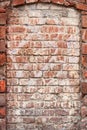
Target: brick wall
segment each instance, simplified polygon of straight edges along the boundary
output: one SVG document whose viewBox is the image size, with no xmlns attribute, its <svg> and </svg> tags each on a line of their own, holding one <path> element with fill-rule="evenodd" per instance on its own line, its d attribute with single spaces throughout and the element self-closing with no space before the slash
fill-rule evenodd
<svg viewBox="0 0 87 130">
<path fill-rule="evenodd" d="M 87 44 L 86 46 L 87 39 L 87 7 L 86 0 L 52 0 L 40 0 L 39 4 L 37 4 L 38 0 L 10 0 L 12 1 L 6 0 L 0 2 L 0 84 L 1 88 L 0 93 L 0 129 L 3 130 L 11 130 L 26 130 L 24 129 L 43 130 L 58 130 L 62 129 L 69 130 L 87 130 L 87 68 Z M 7 45 L 7 68 L 6 65 L 6 50 L 5 46 Z M 6 79 L 7 81 L 7 93 L 5 96 L 6 88 Z M 36 3 L 37 3 L 32 5 L 29 3 Z M 40 2 L 46 2 L 41 4 Z M 17 5 L 19 7 L 13 7 Z M 52 2 L 52 4 L 49 3 Z"/>
<path fill-rule="evenodd" d="M 7 45 L 7 88 L 8 92 L 7 97 L 7 125 L 8 130 L 15 129 L 19 130 L 23 129 L 30 129 L 34 130 L 38 129 L 50 129 L 54 130 L 65 129 L 73 129 L 75 124 L 77 128 L 78 121 L 80 120 L 80 97 L 79 88 L 80 88 L 79 84 L 80 74 L 79 76 L 80 44 L 79 42 L 80 38 L 80 31 L 79 27 L 80 21 L 80 16 L 79 12 L 71 8 L 66 8 L 61 6 L 57 6 L 53 4 L 33 4 L 35 5 L 30 5 L 22 7 L 14 8 L 13 11 L 9 10 L 9 16 L 7 34 L 7 40 L 8 38 Z"/>
</svg>

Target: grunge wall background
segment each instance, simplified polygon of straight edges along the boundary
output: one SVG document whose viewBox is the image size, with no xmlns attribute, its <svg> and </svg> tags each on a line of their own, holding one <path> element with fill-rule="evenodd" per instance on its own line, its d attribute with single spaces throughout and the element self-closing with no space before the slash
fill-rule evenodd
<svg viewBox="0 0 87 130">
<path fill-rule="evenodd" d="M 87 76 L 87 72 L 86 68 L 87 64 L 87 44 L 86 46 L 87 38 L 87 11 L 87 5 L 85 0 L 77 1 L 66 0 L 40 1 L 20 0 L 22 1 L 15 0 L 11 1 L 0 1 L 0 129 L 3 130 L 47 130 L 83 130 L 87 130 L 87 85 L 86 80 Z"/>
</svg>

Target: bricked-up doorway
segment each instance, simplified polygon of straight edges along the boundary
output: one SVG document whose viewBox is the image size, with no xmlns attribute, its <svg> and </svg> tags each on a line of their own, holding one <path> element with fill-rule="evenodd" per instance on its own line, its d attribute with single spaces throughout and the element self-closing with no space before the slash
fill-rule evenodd
<svg viewBox="0 0 87 130">
<path fill-rule="evenodd" d="M 67 8 L 62 6 L 51 4 L 43 4 L 39 3 L 37 4 L 32 4 L 14 8 L 10 10 L 8 15 L 9 19 L 8 21 L 7 38 L 7 92 L 8 90 L 7 97 L 7 130 L 55 130 L 53 129 L 60 130 L 73 130 L 78 127 L 78 123 L 80 119 L 80 63 L 79 65 L 80 59 L 80 19 L 80 15 L 79 11 L 78 11 L 73 8 Z"/>
</svg>

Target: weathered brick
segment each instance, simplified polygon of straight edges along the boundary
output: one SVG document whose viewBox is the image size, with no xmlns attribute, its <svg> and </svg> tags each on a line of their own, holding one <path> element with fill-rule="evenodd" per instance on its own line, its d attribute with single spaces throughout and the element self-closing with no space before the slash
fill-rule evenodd
<svg viewBox="0 0 87 130">
<path fill-rule="evenodd" d="M 86 94 L 82 100 L 83 105 L 87 106 L 87 96 Z"/>
<path fill-rule="evenodd" d="M 50 0 L 38 0 L 41 2 L 46 3 L 50 3 L 52 1 Z"/>
<path fill-rule="evenodd" d="M 24 26 L 15 26 L 13 27 L 9 27 L 7 30 L 8 33 L 27 33 L 27 28 Z"/>
<path fill-rule="evenodd" d="M 75 79 L 73 78 L 79 78 L 79 71 L 69 71 L 69 75 L 68 73 L 69 78 Z"/>
<path fill-rule="evenodd" d="M 82 65 L 85 67 L 87 67 L 87 56 L 85 55 L 83 55 L 82 58 Z"/>
<path fill-rule="evenodd" d="M 7 20 L 6 16 L 7 17 L 6 14 L 7 13 L 0 13 L 0 25 L 2 25 L 6 24 L 6 18 Z"/>
<path fill-rule="evenodd" d="M 87 44 L 82 44 L 82 54 L 87 54 Z"/>
<path fill-rule="evenodd" d="M 6 62 L 6 54 L 5 53 L 1 53 L 0 56 L 0 66 L 4 65 Z"/>
<path fill-rule="evenodd" d="M 87 15 L 82 15 L 82 27 L 87 27 Z"/>
<path fill-rule="evenodd" d="M 38 2 L 38 0 L 26 0 L 26 3 L 33 3 Z"/>
<path fill-rule="evenodd" d="M 63 0 L 52 0 L 52 2 L 58 4 L 62 4 L 63 5 L 65 1 Z"/>
<path fill-rule="evenodd" d="M 86 82 L 82 82 L 81 85 L 81 91 L 83 94 L 87 94 L 87 83 Z"/>
<path fill-rule="evenodd" d="M 0 80 L 0 92 L 5 92 L 6 88 L 6 84 L 4 80 Z"/>
<path fill-rule="evenodd" d="M 5 107 L 0 107 L 0 117 L 5 117 L 6 115 L 6 111 Z"/>
<path fill-rule="evenodd" d="M 82 117 L 86 117 L 87 115 L 87 107 L 86 106 L 82 106 L 81 109 L 81 115 Z"/>
<path fill-rule="evenodd" d="M 83 74 L 82 72 L 83 76 L 82 74 L 83 78 L 87 78 L 87 70 L 83 70 Z"/>
<path fill-rule="evenodd" d="M 55 5 L 50 6 L 44 5 L 45 8 L 42 10 L 40 6 L 36 5 L 31 7 L 31 5 L 27 6 L 27 13 L 22 11 L 26 10 L 26 6 L 17 8 L 18 12 L 14 11 L 13 10 L 13 14 L 9 15 L 9 20 L 8 24 L 11 24 L 12 27 L 14 23 L 15 24 L 24 25 L 28 28 L 29 25 L 35 28 L 29 28 L 28 31 L 29 35 L 19 34 L 14 33 L 26 33 L 26 31 L 19 29 L 8 30 L 9 36 L 7 36 L 9 42 L 7 51 L 8 59 L 7 57 L 9 63 L 7 65 L 8 73 L 7 82 L 8 88 L 8 92 L 15 93 L 8 96 L 8 103 L 7 101 L 8 107 L 8 119 L 9 123 L 7 126 L 7 130 L 24 129 L 31 129 L 35 130 L 38 129 L 49 130 L 67 129 L 72 130 L 76 129 L 87 130 L 87 109 L 84 105 L 81 109 L 81 114 L 83 119 L 78 123 L 77 123 L 80 118 L 79 114 L 80 106 L 79 85 L 78 82 L 80 78 L 79 55 L 80 50 L 79 37 L 79 32 L 71 29 L 67 31 L 66 25 L 73 26 L 78 26 L 79 28 L 79 23 L 78 16 L 73 16 L 73 13 L 68 14 L 68 9 L 59 7 L 60 6 L 52 7 Z M 87 27 L 87 12 L 84 11 L 85 10 L 87 11 L 87 6 L 85 2 L 87 3 L 87 0 L 52 0 L 52 3 L 69 6 L 69 5 L 75 7 L 80 10 L 83 10 L 81 14 L 85 14 L 82 17 L 82 27 L 85 28 Z M 87 67 L 87 48 L 85 43 L 81 48 L 82 54 L 82 64 L 85 69 L 82 75 L 86 81 L 87 75 L 86 69 Z M 46 26 L 50 25 L 55 26 L 62 26 L 66 29 L 61 31 L 55 31 L 48 29 L 41 33 L 50 33 L 48 34 L 43 34 L 41 37 L 40 30 L 37 26 L 44 25 L 46 24 Z M 25 4 L 25 0 L 13 0 L 13 6 L 21 5 Z M 83 29 L 82 34 L 82 41 L 87 43 L 87 31 Z M 1 120 L 0 125 L 0 130 L 6 130 L 5 120 Z M 64 40 L 65 42 L 64 44 L 58 43 L 56 47 L 55 42 L 53 44 L 49 41 L 53 41 Z M 59 107 L 65 108 L 64 110 L 68 109 L 69 113 L 65 113 L 65 111 L 60 110 L 55 113 L 55 109 L 59 110 L 58 109 Z M 23 93 L 29 93 L 33 95 L 30 97 L 34 99 L 34 103 L 30 103 L 30 98 L 27 94 L 23 95 Z M 87 94 L 86 85 L 83 85 L 82 91 L 85 95 Z M 0 51 L 4 51 L 6 46 L 0 43 Z M 31 3 L 38 2 L 38 0 L 30 0 L 26 0 L 26 3 Z M 0 35 L 0 39 L 5 39 L 5 35 L 1 31 Z M 2 67 L 0 67 L 0 80 L 3 74 L 4 76 Z M 86 95 L 83 100 L 83 104 L 87 106 Z M 1 24 L 5 24 L 4 17 L 1 16 Z M 23 117 L 28 114 L 29 115 L 33 115 L 35 119 L 27 117 Z M 0 8 L 0 13 L 5 13 L 6 9 Z M 7 2 L 5 1 L 3 5 L 1 0 L 0 6 L 2 5 L 6 7 Z M 51 0 L 39 0 L 41 2 L 51 2 Z M 0 110 L 1 117 L 4 117 L 3 110 Z M 25 39 L 28 41 L 35 41 L 30 43 L 26 44 Z M 57 74 L 57 80 L 54 80 L 56 76 L 56 71 L 60 71 Z M 26 71 L 32 71 L 28 76 Z M 61 115 L 61 117 L 55 117 L 55 114 Z M 52 19 L 50 16 L 50 12 L 53 12 Z M 37 40 L 43 43 L 37 44 L 36 40 Z M 61 32 L 62 34 L 49 34 L 52 33 L 58 33 Z M 35 115 L 43 117 L 41 118 L 35 117 Z M 48 43 L 43 44 L 45 39 Z M 46 80 L 47 76 L 52 79 Z M 34 10 L 34 12 L 32 11 L 28 12 L 29 9 Z M 11 110 L 18 107 L 18 110 L 14 110 Z M 27 101 L 22 103 L 22 99 Z M 49 87 L 50 89 L 47 88 L 47 85 L 51 85 Z M 44 118 L 43 114 L 48 116 Z M 57 58 L 58 55 L 62 55 L 62 56 Z M 40 13 L 36 13 L 38 9 Z M 55 126 L 58 128 L 53 128 L 55 123 Z M 31 32 L 36 34 L 31 35 Z M 47 124 L 52 123 L 52 126 Z M 20 42 L 16 43 L 18 39 Z M 38 80 L 42 82 L 41 85 Z M 47 49 L 51 47 L 53 49 Z M 25 87 L 21 86 L 25 84 Z M 25 110 L 26 107 L 29 110 Z M 34 108 L 32 110 L 28 108 Z M 26 13 L 28 16 L 25 17 Z M 65 35 L 64 33 L 69 33 Z M 56 87 L 60 88 L 58 90 Z M 63 92 L 61 89 L 63 87 Z M 14 100 L 10 102 L 9 100 Z M 22 117 L 21 113 L 24 115 Z M 67 114 L 67 119 L 65 118 Z M 36 126 L 36 122 L 37 124 L 37 129 Z M 80 124 L 80 127 L 77 125 Z M 78 84 L 77 86 L 74 85 Z M 57 13 L 54 12 L 57 11 Z M 3 63 L 0 64 L 3 65 Z M 34 17 L 32 18 L 29 17 Z M 83 72 L 83 67 L 82 70 Z"/>
<path fill-rule="evenodd" d="M 20 0 L 22 1 L 17 0 L 13 0 L 12 3 L 13 6 L 24 5 L 25 1 L 26 0 Z"/>
<path fill-rule="evenodd" d="M 5 39 L 6 35 L 6 27 L 2 26 L 0 26 L 0 39 Z"/>
<path fill-rule="evenodd" d="M 7 105 L 6 104 L 6 98 L 5 94 L 0 94 L 0 107 Z"/>
<path fill-rule="evenodd" d="M 35 118 L 33 117 L 34 118 L 30 117 L 32 118 L 25 117 L 24 119 L 23 117 L 23 122 L 26 123 L 35 123 Z"/>
<path fill-rule="evenodd" d="M 48 126 L 43 126 L 43 130 L 50 130 L 48 129 L 52 130 L 56 130 L 53 125 L 46 125 Z"/>
<path fill-rule="evenodd" d="M 85 3 L 85 0 L 80 0 L 80 2 Z"/>
<path fill-rule="evenodd" d="M 76 7 L 77 9 L 87 11 L 87 5 L 86 4 L 78 3 L 77 2 Z"/>
<path fill-rule="evenodd" d="M 6 130 L 6 119 L 0 119 L 0 130 Z"/>
<path fill-rule="evenodd" d="M 86 117 L 84 118 L 80 121 L 80 129 L 81 129 L 86 130 L 87 126 L 87 118 Z M 84 128 L 85 129 L 83 129 L 83 128 Z"/>
<path fill-rule="evenodd" d="M 87 29 L 83 29 L 82 32 L 82 41 L 85 42 L 87 41 Z"/>
<path fill-rule="evenodd" d="M 0 66 L 0 77 L 1 81 L 3 79 L 5 79 L 6 73 L 6 66 L 4 65 L 5 66 Z"/>
<path fill-rule="evenodd" d="M 18 85 L 18 79 L 14 78 L 13 77 L 13 81 L 10 77 L 10 79 L 7 79 L 7 85 L 9 86 L 13 86 L 11 85 L 15 86 Z"/>
<path fill-rule="evenodd" d="M 80 21 L 80 17 L 79 12 L 72 8 L 72 9 L 52 4 L 42 3 L 43 2 L 50 2 L 50 0 L 42 0 L 38 3 L 33 5 L 22 6 L 17 8 L 13 8 L 12 11 L 9 11 L 9 17 L 7 33 L 7 76 L 7 106 L 8 110 L 7 117 L 9 126 L 6 128 L 10 130 L 13 129 L 27 129 L 27 130 L 32 128 L 33 130 L 40 129 L 45 129 L 49 130 L 50 129 L 54 130 L 67 129 L 71 130 L 72 125 L 72 130 L 76 129 L 76 125 L 73 123 L 78 121 L 80 117 L 80 111 L 79 113 L 81 103 L 80 102 L 80 74 L 79 72 L 80 68 L 79 64 L 80 56 L 80 45 L 79 40 L 80 32 L 79 25 Z M 73 5 L 74 2 L 72 1 L 65 2 L 65 0 L 55 0 L 51 2 L 53 3 L 62 4 L 67 6 L 69 5 Z M 33 3 L 38 0 L 26 0 L 26 4 L 29 3 Z M 52 123 L 53 127 L 42 127 L 46 124 Z M 67 120 L 65 119 L 67 115 Z"/>
<path fill-rule="evenodd" d="M 5 52 L 6 48 L 6 45 L 4 40 L 0 40 L 0 52 Z"/>
<path fill-rule="evenodd" d="M 87 12 L 86 11 L 82 11 L 81 14 L 83 15 L 87 15 Z"/>
<path fill-rule="evenodd" d="M 5 13 L 6 11 L 7 10 L 2 7 L 0 7 L 0 13 Z"/>
</svg>

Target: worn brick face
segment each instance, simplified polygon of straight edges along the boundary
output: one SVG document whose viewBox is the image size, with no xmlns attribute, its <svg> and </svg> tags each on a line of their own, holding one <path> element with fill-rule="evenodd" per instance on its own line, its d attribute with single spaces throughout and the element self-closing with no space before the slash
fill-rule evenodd
<svg viewBox="0 0 87 130">
<path fill-rule="evenodd" d="M 87 54 L 87 44 L 82 44 L 82 54 Z"/>
<path fill-rule="evenodd" d="M 87 83 L 85 82 L 83 82 L 82 85 L 82 92 L 83 94 L 87 94 Z"/>
<path fill-rule="evenodd" d="M 0 7 L 0 13 L 5 13 L 6 11 L 7 10 L 2 7 Z"/>
<path fill-rule="evenodd" d="M 1 80 L 0 83 L 0 92 L 5 92 L 6 88 L 6 84 L 4 80 Z"/>
<path fill-rule="evenodd" d="M 6 50 L 6 44 L 4 40 L 0 40 L 0 52 L 5 52 Z"/>
<path fill-rule="evenodd" d="M 44 4 L 38 3 L 40 4 L 27 5 L 23 7 L 13 8 L 13 10 L 9 12 L 8 18 L 7 37 L 7 96 L 7 130 L 15 129 L 22 130 L 37 130 L 41 129 L 48 130 L 73 129 L 78 122 L 80 118 L 80 112 L 79 114 L 80 106 L 80 81 L 79 82 L 80 76 L 79 72 L 80 66 L 79 67 L 80 55 L 80 32 L 79 28 L 80 18 L 79 12 L 72 8 L 72 9 L 54 5 L 55 4 Z M 65 1 L 62 0 L 52 2 L 60 2 L 61 4 Z M 26 3 L 29 3 L 31 1 L 26 0 Z"/>
<path fill-rule="evenodd" d="M 7 18 L 6 13 L 0 13 L 0 25 L 2 25 L 6 24 L 6 16 Z"/>
<path fill-rule="evenodd" d="M 0 130 L 48 130 L 87 130 L 87 95 L 86 91 L 87 77 L 87 31 L 87 0 L 0 0 L 0 55 L 4 54 L 5 58 L 5 62 L 3 62 L 3 58 L 0 58 L 0 93 L 4 98 L 0 97 L 0 103 L 4 105 L 0 105 Z M 76 37 L 75 28 L 78 27 L 82 33 L 78 39 L 78 40 L 73 39 L 73 33 Z M 7 102 L 2 103 L 2 100 L 5 99 L 5 95 L 2 95 L 7 91 Z M 6 59 L 6 55 L 5 51 L 8 51 L 6 48 L 7 46 L 10 51 Z M 31 87 L 27 85 L 31 77 L 32 81 Z M 48 10 L 53 11 L 54 16 L 51 17 Z M 78 17 L 78 11 L 73 11 L 73 9 L 77 9 L 82 16 Z M 54 56 L 54 47 L 59 49 Z M 45 11 L 44 15 L 40 14 L 41 10 Z M 66 12 L 66 6 L 71 8 Z M 7 58 L 7 67 L 5 67 L 5 64 Z M 8 113 L 6 122 L 6 111 Z M 50 57 L 53 57 L 52 61 L 50 61 Z M 53 80 L 53 82 L 49 84 L 49 81 Z M 7 90 L 5 87 L 5 82 L 7 85 Z M 80 99 L 77 99 L 77 95 L 79 95 Z M 8 109 L 5 111 L 6 104 Z M 64 29 L 65 27 L 68 26 L 68 29 Z M 34 31 L 32 33 L 31 26 Z M 77 79 L 80 79 L 80 83 L 79 83 Z M 71 25 L 72 26 L 76 27 L 72 29 Z M 37 33 L 37 36 L 32 34 Z M 82 59 L 80 61 L 79 55 Z M 7 84 L 5 81 L 7 77 Z M 35 80 L 39 78 L 38 82 Z M 36 74 L 40 71 L 39 75 Z M 37 4 L 29 5 L 33 3 Z M 36 13 L 38 9 L 39 13 Z M 67 48 L 70 51 L 66 51 Z M 43 68 L 46 64 L 47 68 L 45 67 Z M 50 7 L 49 5 L 45 3 L 49 3 Z M 31 9 L 32 11 L 28 13 Z M 45 27 L 50 25 L 50 27 Z M 38 28 L 43 26 L 43 28 Z M 69 40 L 66 42 L 67 38 Z M 74 84 L 80 84 L 80 88 L 79 85 Z M 58 6 L 61 5 L 61 8 Z M 40 35 L 41 32 L 43 35 Z M 70 99 L 67 101 L 65 100 Z M 35 11 L 35 13 L 32 12 Z M 66 34 L 69 33 L 69 35 Z M 14 52 L 14 54 L 11 53 Z"/>
<path fill-rule="evenodd" d="M 87 42 L 87 29 L 83 29 L 82 32 L 82 38 L 83 42 Z"/>
<path fill-rule="evenodd" d="M 5 94 L 0 94 L 0 107 L 5 106 L 6 102 Z"/>
<path fill-rule="evenodd" d="M 0 117 L 2 118 L 6 116 L 6 111 L 5 107 L 1 107 L 0 110 Z"/>
<path fill-rule="evenodd" d="M 0 56 L 0 66 L 3 66 L 6 62 L 6 57 L 5 53 L 1 53 Z"/>
<path fill-rule="evenodd" d="M 13 6 L 19 5 L 23 5 L 25 2 L 25 0 L 19 0 L 21 1 L 17 0 L 13 0 L 12 3 Z"/>
<path fill-rule="evenodd" d="M 6 35 L 6 27 L 4 26 L 0 26 L 0 39 L 5 39 Z"/>
<path fill-rule="evenodd" d="M 83 27 L 87 27 L 87 15 L 82 15 L 82 25 Z"/>
</svg>

